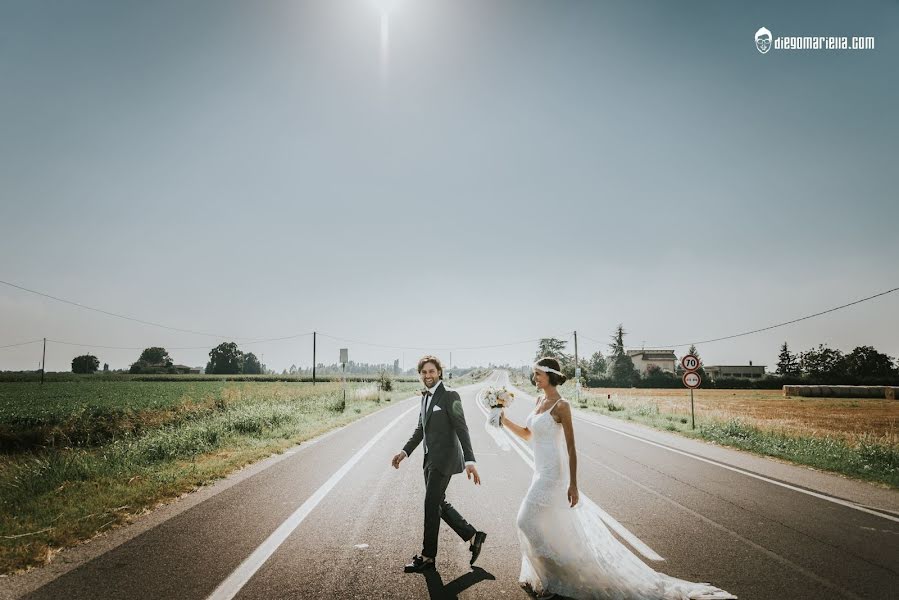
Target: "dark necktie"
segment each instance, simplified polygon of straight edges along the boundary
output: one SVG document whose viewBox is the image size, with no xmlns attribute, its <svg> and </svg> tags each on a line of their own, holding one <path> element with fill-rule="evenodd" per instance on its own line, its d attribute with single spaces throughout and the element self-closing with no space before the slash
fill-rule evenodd
<svg viewBox="0 0 899 600">
<path fill-rule="evenodd" d="M 424 390 L 422 394 L 422 422 L 423 426 L 427 415 L 428 401 L 432 395 L 429 390 Z M 426 455 L 428 451 L 427 443 L 425 438 L 423 434 L 423 450 Z"/>
</svg>

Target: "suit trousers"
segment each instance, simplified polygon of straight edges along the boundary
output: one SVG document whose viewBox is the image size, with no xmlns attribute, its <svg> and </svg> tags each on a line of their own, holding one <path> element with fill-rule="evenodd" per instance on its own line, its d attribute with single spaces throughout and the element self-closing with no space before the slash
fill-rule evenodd
<svg viewBox="0 0 899 600">
<path fill-rule="evenodd" d="M 476 534 L 476 529 L 465 520 L 452 505 L 445 501 L 445 492 L 452 475 L 443 473 L 426 465 L 424 472 L 426 490 L 424 506 L 424 534 L 422 555 L 436 559 L 438 544 L 438 537 L 441 517 L 463 540 L 468 540 Z"/>
</svg>

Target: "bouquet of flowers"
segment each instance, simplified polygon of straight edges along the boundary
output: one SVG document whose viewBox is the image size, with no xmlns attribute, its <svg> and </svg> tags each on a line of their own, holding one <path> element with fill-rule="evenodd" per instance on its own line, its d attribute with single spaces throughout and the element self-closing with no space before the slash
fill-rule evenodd
<svg viewBox="0 0 899 600">
<path fill-rule="evenodd" d="M 501 409 L 510 406 L 514 399 L 514 394 L 504 387 L 498 388 L 489 387 L 485 389 L 481 399 L 483 406 L 491 411 L 488 417 L 488 424 L 494 427 L 501 427 L 500 418 Z"/>
<path fill-rule="evenodd" d="M 502 409 L 510 406 L 514 399 L 514 394 L 506 389 L 505 387 L 499 388 L 488 387 L 483 390 L 478 399 L 488 416 L 485 426 L 487 433 L 491 436 L 501 449 L 508 451 L 511 447 L 508 437 L 499 428 L 501 427 L 500 416 Z"/>
</svg>

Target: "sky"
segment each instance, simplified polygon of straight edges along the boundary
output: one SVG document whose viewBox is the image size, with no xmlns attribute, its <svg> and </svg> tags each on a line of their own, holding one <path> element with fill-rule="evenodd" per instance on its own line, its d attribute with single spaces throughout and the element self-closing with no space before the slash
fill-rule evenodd
<svg viewBox="0 0 899 600">
<path fill-rule="evenodd" d="M 138 2 L 7 1 L 0 4 L 0 313 L 0 347 L 47 338 L 47 370 L 69 370 L 73 356 L 90 352 L 112 368 L 127 368 L 145 346 L 165 346 L 176 363 L 202 366 L 214 344 L 232 340 L 276 370 L 312 364 L 312 336 L 257 342 L 317 331 L 317 362 L 336 363 L 340 347 L 356 362 L 401 362 L 406 369 L 428 351 L 457 366 L 530 363 L 539 337 L 578 338 L 580 356 L 603 350 L 616 324 L 624 324 L 627 347 L 672 347 L 767 327 L 899 287 L 899 258 L 895 236 L 899 213 L 899 6 L 894 2 L 634 2 L 393 0 L 386 15 L 375 0 Z M 773 371 L 782 342 L 799 352 L 823 343 L 845 351 L 864 344 L 899 357 L 899 291 L 848 308 L 767 332 L 697 346 L 706 364 L 765 364 Z M 876 49 L 865 51 L 757 51 L 753 36 L 762 25 L 777 35 L 875 36 Z M 0 348 L 0 370 L 38 369 L 41 343 Z M 8 284 L 173 329 L 151 326 L 66 304 Z"/>
</svg>

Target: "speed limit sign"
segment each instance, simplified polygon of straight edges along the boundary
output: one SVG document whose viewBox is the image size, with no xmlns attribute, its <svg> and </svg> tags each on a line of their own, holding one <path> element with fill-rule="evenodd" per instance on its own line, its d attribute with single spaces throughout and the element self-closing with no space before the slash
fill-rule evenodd
<svg viewBox="0 0 899 600">
<path fill-rule="evenodd" d="M 698 369 L 700 365 L 700 362 L 697 356 L 690 354 L 683 356 L 681 361 L 681 365 L 685 371 L 694 371 Z"/>
<path fill-rule="evenodd" d="M 698 373 L 693 371 L 689 371 L 684 374 L 683 378 L 683 382 L 685 386 L 691 389 L 694 389 L 699 387 L 701 383 L 701 378 Z"/>
</svg>

